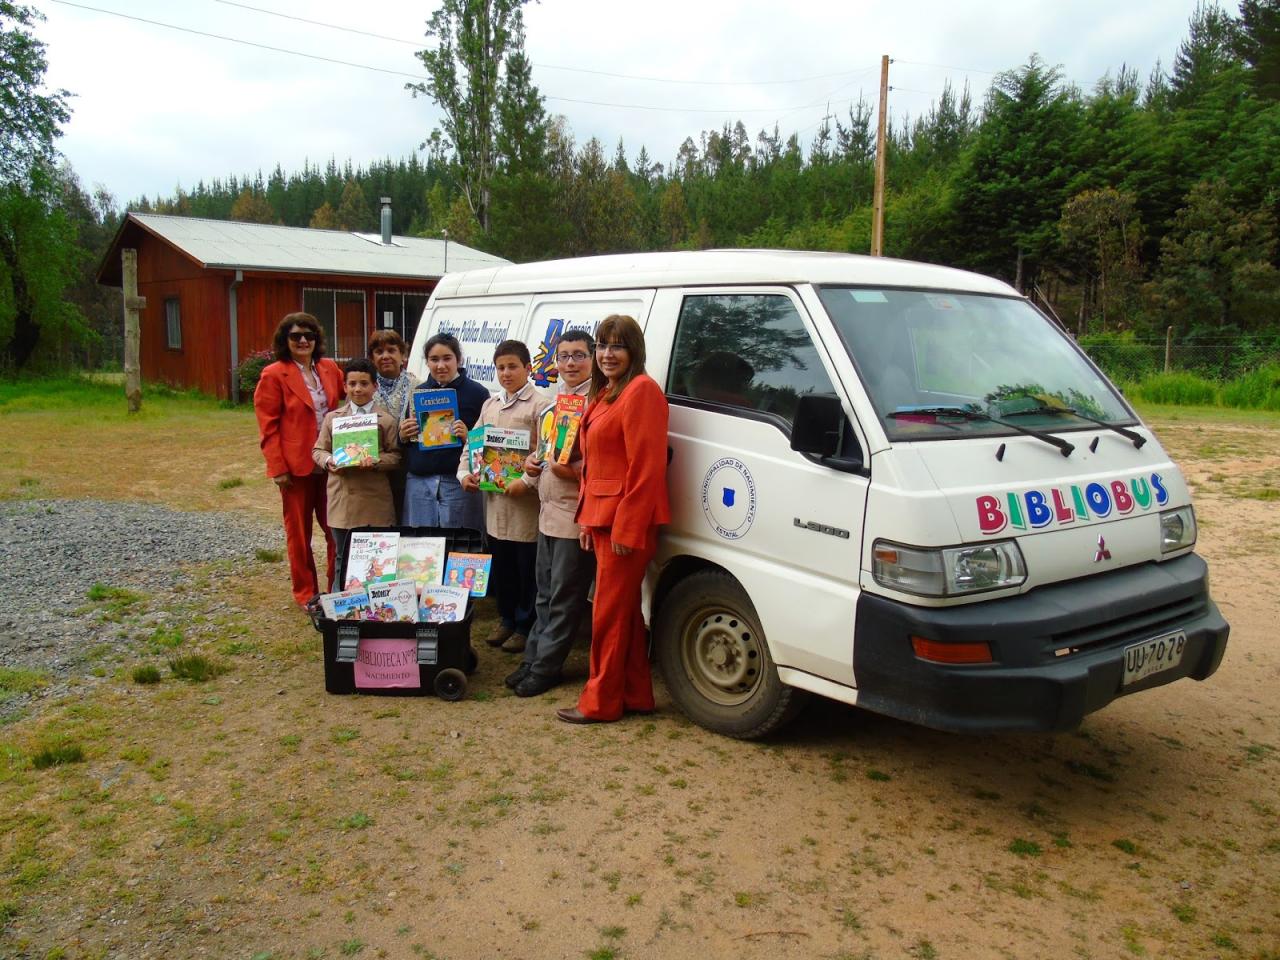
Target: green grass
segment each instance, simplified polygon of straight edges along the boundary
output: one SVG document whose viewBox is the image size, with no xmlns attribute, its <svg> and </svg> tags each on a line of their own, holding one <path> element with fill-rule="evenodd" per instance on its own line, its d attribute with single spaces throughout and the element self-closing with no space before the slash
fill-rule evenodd
<svg viewBox="0 0 1280 960">
<path fill-rule="evenodd" d="M 192 655 L 184 657 L 176 658 L 169 661 L 169 667 L 175 678 L 187 680 L 191 682 L 205 682 L 213 679 L 229 671 L 229 666 L 201 655 Z"/>
<path fill-rule="evenodd" d="M 32 757 L 32 766 L 38 770 L 75 763 L 83 762 L 85 758 L 83 749 L 80 745 L 72 743 L 59 743 L 47 746 L 36 752 Z"/>
<path fill-rule="evenodd" d="M 1139 381 L 1120 384 L 1128 399 L 1141 403 L 1167 405 L 1178 407 L 1220 407 L 1235 410 L 1280 412 L 1280 365 L 1270 364 L 1220 384 L 1188 372 L 1157 373 Z"/>
<path fill-rule="evenodd" d="M 41 671 L 17 668 L 0 667 L 0 700 L 9 695 L 18 695 L 31 693 L 46 686 L 49 681 L 48 675 Z"/>
<path fill-rule="evenodd" d="M 162 648 L 173 649 L 183 644 L 184 638 L 182 631 L 175 627 L 167 627 L 163 626 L 156 628 L 148 638 L 148 642 Z"/>
<path fill-rule="evenodd" d="M 138 666 L 134 668 L 131 675 L 134 682 L 138 684 L 147 685 L 159 683 L 162 678 L 159 668 L 150 664 Z"/>
<path fill-rule="evenodd" d="M 283 552 L 279 550 L 257 548 L 255 551 L 255 559 L 263 563 L 280 563 L 283 559 Z"/>
<path fill-rule="evenodd" d="M 243 486 L 245 482 L 242 477 L 231 477 L 219 481 L 218 485 L 218 489 L 223 490 L 229 490 Z"/>
<path fill-rule="evenodd" d="M 1008 846 L 1008 851 L 1019 856 L 1040 856 L 1042 853 L 1042 849 L 1038 843 L 1021 838 L 1015 838 Z"/>
</svg>

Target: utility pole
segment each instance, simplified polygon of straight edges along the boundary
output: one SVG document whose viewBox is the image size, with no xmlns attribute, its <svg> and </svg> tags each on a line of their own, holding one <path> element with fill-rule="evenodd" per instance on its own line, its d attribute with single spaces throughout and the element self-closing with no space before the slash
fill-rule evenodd
<svg viewBox="0 0 1280 960">
<path fill-rule="evenodd" d="M 883 256 L 884 204 L 888 74 L 890 59 L 888 55 L 882 55 L 881 76 L 874 186 L 872 232 L 870 252 L 872 256 Z"/>
<path fill-rule="evenodd" d="M 142 397 L 140 375 L 140 311 L 146 307 L 146 298 L 137 295 L 137 250 L 125 248 L 122 252 L 122 277 L 124 316 L 124 356 L 125 390 L 129 414 L 140 412 Z"/>
</svg>

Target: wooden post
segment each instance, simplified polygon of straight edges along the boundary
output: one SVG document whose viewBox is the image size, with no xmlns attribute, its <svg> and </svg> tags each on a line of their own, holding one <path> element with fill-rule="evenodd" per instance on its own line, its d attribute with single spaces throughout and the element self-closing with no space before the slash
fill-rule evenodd
<svg viewBox="0 0 1280 960">
<path fill-rule="evenodd" d="M 137 294 L 137 250 L 125 248 L 122 252 L 122 277 L 124 316 L 124 356 L 125 390 L 129 413 L 140 412 L 142 397 L 140 375 L 140 312 L 146 305 L 146 299 Z"/>
<path fill-rule="evenodd" d="M 1166 331 L 1165 354 L 1164 371 L 1166 374 L 1171 372 L 1171 352 L 1172 344 L 1173 326 L 1169 325 Z"/>
<path fill-rule="evenodd" d="M 877 257 L 883 255 L 884 205 L 886 146 L 886 129 L 889 55 L 882 55 L 881 77 L 874 184 L 872 233 L 870 254 Z"/>
</svg>

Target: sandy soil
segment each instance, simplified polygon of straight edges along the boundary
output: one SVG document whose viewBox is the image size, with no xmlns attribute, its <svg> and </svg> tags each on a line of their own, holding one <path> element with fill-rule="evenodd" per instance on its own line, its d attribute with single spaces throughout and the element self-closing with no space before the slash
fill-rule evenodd
<svg viewBox="0 0 1280 960">
<path fill-rule="evenodd" d="M 500 684 L 514 658 L 485 649 L 466 701 L 326 696 L 316 633 L 288 603 L 283 565 L 242 574 L 239 609 L 255 646 L 227 675 L 205 685 L 98 683 L 91 696 L 50 705 L 4 731 L 0 846 L 7 872 L 0 954 L 18 957 L 498 957 L 689 958 L 1280 957 L 1280 654 L 1270 632 L 1280 620 L 1280 510 L 1272 497 L 1280 484 L 1280 430 L 1176 420 L 1155 425 L 1195 487 L 1203 553 L 1233 634 L 1220 672 L 1204 684 L 1186 680 L 1120 701 L 1087 719 L 1079 732 L 1059 736 L 967 737 L 945 735 L 820 701 L 781 736 L 757 745 L 726 740 L 687 723 L 659 689 L 659 714 L 609 726 L 572 728 L 554 720 L 553 708 L 573 702 L 586 651 L 575 651 L 570 684 L 532 702 L 512 697 Z M 25 758 L 55 735 L 85 743 L 86 762 L 36 772 Z M 216 501 L 218 494 L 181 489 L 187 478 L 165 467 L 139 479 L 146 499 Z M 272 523 L 271 492 L 256 479 L 229 494 Z M 257 451 L 240 439 L 236 456 L 248 466 Z M 48 491 L 66 496 L 84 477 Z"/>
</svg>

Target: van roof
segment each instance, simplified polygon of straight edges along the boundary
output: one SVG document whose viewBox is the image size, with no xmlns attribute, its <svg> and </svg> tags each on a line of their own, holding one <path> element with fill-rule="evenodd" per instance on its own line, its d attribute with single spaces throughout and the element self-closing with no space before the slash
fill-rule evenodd
<svg viewBox="0 0 1280 960">
<path fill-rule="evenodd" d="M 626 289 L 717 284 L 844 284 L 935 289 L 1012 296 L 1020 296 L 1011 286 L 992 278 L 953 268 L 902 260 L 829 252 L 731 249 L 596 256 L 493 267 L 446 274 L 435 289 L 436 299 L 503 294 L 523 294 L 562 291 Z"/>
</svg>

